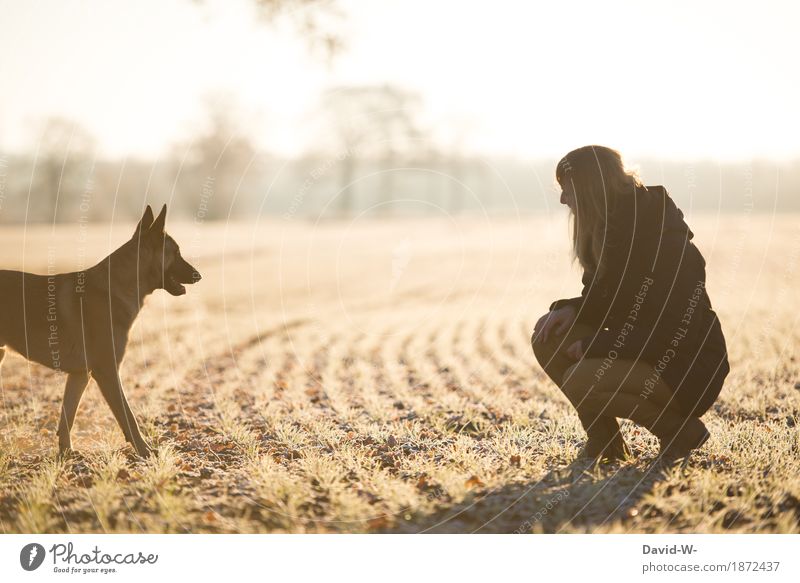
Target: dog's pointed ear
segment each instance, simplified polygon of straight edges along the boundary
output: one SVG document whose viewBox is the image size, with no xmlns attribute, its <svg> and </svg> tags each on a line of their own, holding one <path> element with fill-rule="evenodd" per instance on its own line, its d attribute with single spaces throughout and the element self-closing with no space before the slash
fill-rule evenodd
<svg viewBox="0 0 800 583">
<path fill-rule="evenodd" d="M 136 227 L 134 234 L 134 238 L 138 237 L 149 229 L 153 222 L 153 212 L 150 206 L 151 205 L 147 205 L 142 217 Z"/>
<path fill-rule="evenodd" d="M 164 233 L 167 208 L 166 204 L 164 204 L 159 214 L 154 221 L 150 227 L 150 234 L 155 235 L 163 235 Z"/>
</svg>

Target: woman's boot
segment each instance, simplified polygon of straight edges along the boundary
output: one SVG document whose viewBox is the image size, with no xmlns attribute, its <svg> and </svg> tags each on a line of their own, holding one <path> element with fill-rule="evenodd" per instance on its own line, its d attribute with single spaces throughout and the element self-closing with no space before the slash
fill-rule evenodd
<svg viewBox="0 0 800 583">
<path fill-rule="evenodd" d="M 591 426 L 592 422 L 604 416 L 627 418 L 648 429 L 659 439 L 660 445 L 659 458 L 666 462 L 670 462 L 686 456 L 694 449 L 701 447 L 709 437 L 706 427 L 698 417 L 687 417 L 672 407 L 660 408 L 640 396 L 622 393 L 606 394 L 589 394 L 579 405 L 579 414 L 584 427 Z"/>
<path fill-rule="evenodd" d="M 618 421 L 612 417 L 598 417 L 590 422 L 586 422 L 579 412 L 579 417 L 587 434 L 587 442 L 579 453 L 578 457 L 612 462 L 622 460 L 631 455 L 630 451 L 620 431 Z"/>
<path fill-rule="evenodd" d="M 700 419 L 696 417 L 689 417 L 678 426 L 673 428 L 662 437 L 659 435 L 660 446 L 659 459 L 662 463 L 670 464 L 677 460 L 688 456 L 692 450 L 699 448 L 707 441 L 710 435 L 706 427 Z"/>
</svg>

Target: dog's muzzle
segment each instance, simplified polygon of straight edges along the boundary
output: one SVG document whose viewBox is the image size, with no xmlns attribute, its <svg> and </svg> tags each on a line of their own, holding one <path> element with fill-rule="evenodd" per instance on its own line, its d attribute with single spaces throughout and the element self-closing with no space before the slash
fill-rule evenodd
<svg viewBox="0 0 800 583">
<path fill-rule="evenodd" d="M 185 285 L 190 285 L 200 281 L 201 277 L 198 271 L 185 261 L 183 261 L 183 265 L 175 266 L 166 273 L 164 279 L 164 289 L 173 296 L 179 296 L 186 293 Z"/>
</svg>

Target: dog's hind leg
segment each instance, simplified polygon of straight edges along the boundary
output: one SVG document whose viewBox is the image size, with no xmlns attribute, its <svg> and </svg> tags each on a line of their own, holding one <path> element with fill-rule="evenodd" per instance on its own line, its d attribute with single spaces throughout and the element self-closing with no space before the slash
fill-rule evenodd
<svg viewBox="0 0 800 583">
<path fill-rule="evenodd" d="M 70 372 L 67 378 L 58 429 L 57 431 L 59 442 L 59 451 L 62 456 L 71 448 L 71 441 L 70 434 L 74 421 L 77 409 L 85 389 L 88 383 L 88 371 Z"/>
<path fill-rule="evenodd" d="M 151 448 L 147 445 L 142 436 L 136 420 L 125 396 L 118 372 L 115 368 L 110 371 L 95 369 L 91 371 L 92 376 L 96 381 L 105 399 L 109 405 L 115 417 L 127 440 L 141 457 L 147 457 L 152 454 Z"/>
</svg>

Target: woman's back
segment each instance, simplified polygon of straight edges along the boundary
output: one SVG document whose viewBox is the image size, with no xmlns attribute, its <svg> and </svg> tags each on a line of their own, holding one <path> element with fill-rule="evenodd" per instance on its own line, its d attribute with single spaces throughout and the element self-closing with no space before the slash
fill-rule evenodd
<svg viewBox="0 0 800 583">
<path fill-rule="evenodd" d="M 705 260 L 692 241 L 694 236 L 680 211 L 663 186 L 641 187 L 630 197 L 609 212 L 605 229 L 605 239 L 600 262 L 603 268 L 600 277 L 586 273 L 583 299 L 577 319 L 599 326 L 599 333 L 585 344 L 586 356 L 592 358 L 620 358 L 641 359 L 652 365 L 660 377 L 674 388 L 679 402 L 686 411 L 698 415 L 702 414 L 718 395 L 728 368 L 725 342 L 706 290 Z"/>
</svg>

